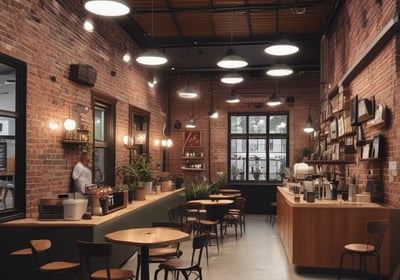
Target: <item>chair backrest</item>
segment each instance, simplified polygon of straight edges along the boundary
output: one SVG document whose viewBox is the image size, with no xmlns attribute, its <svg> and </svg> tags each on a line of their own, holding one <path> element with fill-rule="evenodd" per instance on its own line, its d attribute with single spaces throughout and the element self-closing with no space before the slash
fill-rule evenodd
<svg viewBox="0 0 400 280">
<path fill-rule="evenodd" d="M 181 229 L 181 223 L 173 222 L 153 222 L 152 225 L 152 227 L 167 227 L 172 228 Z"/>
<path fill-rule="evenodd" d="M 236 197 L 234 203 L 234 208 L 238 210 L 243 211 L 244 209 L 245 204 L 246 200 L 244 197 Z"/>
<path fill-rule="evenodd" d="M 199 202 L 190 202 L 186 203 L 186 217 L 195 215 L 194 216 L 198 222 L 200 219 L 201 214 L 200 211 L 203 207 L 203 205 Z M 190 211 L 190 210 L 194 211 L 194 213 Z"/>
<path fill-rule="evenodd" d="M 37 240 L 30 240 L 30 245 L 38 267 L 39 267 L 50 262 L 52 262 L 51 248 L 52 244 L 50 240 L 46 239 L 39 239 Z"/>
<path fill-rule="evenodd" d="M 112 243 L 106 242 L 95 242 L 77 241 L 76 243 L 78 248 L 81 264 L 81 279 L 89 279 L 90 274 L 96 270 L 100 268 L 105 268 L 107 271 L 107 275 L 110 280 L 110 259 L 112 252 Z M 102 263 L 99 263 L 99 260 L 102 260 Z M 95 261 L 90 261 L 93 259 Z"/>
<path fill-rule="evenodd" d="M 209 235 L 210 234 L 199 234 L 201 235 L 196 235 L 193 239 L 192 244 L 193 252 L 192 250 L 191 265 L 194 266 L 200 266 L 201 262 L 201 259 L 204 247 L 206 247 L 208 243 Z"/>
<path fill-rule="evenodd" d="M 184 212 L 185 206 L 183 205 L 174 205 L 176 206 L 169 207 L 168 210 L 168 217 L 170 222 L 175 223 L 182 223 L 184 219 Z"/>
<path fill-rule="evenodd" d="M 377 253 L 380 249 L 387 228 L 388 222 L 388 220 L 369 220 L 366 222 L 368 235 L 368 244 L 374 245 L 375 246 L 375 250 Z"/>
</svg>

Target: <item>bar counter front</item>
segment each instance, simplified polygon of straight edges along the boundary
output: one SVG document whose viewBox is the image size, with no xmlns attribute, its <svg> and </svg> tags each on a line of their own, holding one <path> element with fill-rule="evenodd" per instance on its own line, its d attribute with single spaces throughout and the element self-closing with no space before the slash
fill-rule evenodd
<svg viewBox="0 0 400 280">
<path fill-rule="evenodd" d="M 278 187 L 277 200 L 278 225 L 280 237 L 288 258 L 289 262 L 300 268 L 338 269 L 341 255 L 344 250 L 344 244 L 367 241 L 365 222 L 369 219 L 373 220 L 388 219 L 389 223 L 380 252 L 381 260 L 381 275 L 391 275 L 400 260 L 399 247 L 400 226 L 399 209 L 393 209 L 374 203 L 361 203 L 332 200 L 315 200 L 315 202 L 305 202 L 301 194 L 300 202 L 295 202 L 294 194 L 285 187 Z M 368 257 L 367 264 L 369 272 L 375 273 L 375 262 Z M 351 269 L 351 257 L 346 257 L 344 264 L 345 269 Z M 355 270 L 358 266 L 358 259 L 355 259 Z"/>
<path fill-rule="evenodd" d="M 142 201 L 134 201 L 125 208 L 103 216 L 92 216 L 92 219 L 88 220 L 69 221 L 65 220 L 40 220 L 32 218 L 28 218 L 11 221 L 0 224 L 0 256 L 2 260 L 7 260 L 10 252 L 22 248 L 29 247 L 29 240 L 34 239 L 50 239 L 52 242 L 52 250 L 54 259 L 59 260 L 79 261 L 79 257 L 76 242 L 77 240 L 101 242 L 105 242 L 105 235 L 111 232 L 124 229 L 144 227 L 151 227 L 153 221 L 168 221 L 168 215 L 167 211 L 168 207 L 172 206 L 185 201 L 185 194 L 182 188 L 171 192 L 163 192 L 160 194 L 150 194 L 146 195 L 146 200 Z M 115 244 L 113 250 L 112 265 L 118 266 L 133 254 L 138 248 Z M 3 261 L 0 266 L 3 275 L 8 275 L 9 269 L 21 269 L 17 267 L 10 267 L 9 262 Z"/>
</svg>

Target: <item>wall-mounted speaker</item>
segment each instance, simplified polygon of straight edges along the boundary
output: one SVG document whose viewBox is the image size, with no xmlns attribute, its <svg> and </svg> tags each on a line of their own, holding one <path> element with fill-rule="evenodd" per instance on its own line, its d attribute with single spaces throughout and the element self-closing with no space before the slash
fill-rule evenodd
<svg viewBox="0 0 400 280">
<path fill-rule="evenodd" d="M 90 86 L 94 86 L 96 81 L 97 75 L 97 70 L 92 67 L 92 66 L 85 64 L 71 64 L 70 67 L 70 74 L 69 78 L 73 81 L 82 84 Z"/>
</svg>

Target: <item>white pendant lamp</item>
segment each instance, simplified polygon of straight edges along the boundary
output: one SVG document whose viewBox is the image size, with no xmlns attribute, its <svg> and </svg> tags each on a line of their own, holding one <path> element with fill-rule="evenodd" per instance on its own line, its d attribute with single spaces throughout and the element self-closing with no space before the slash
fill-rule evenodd
<svg viewBox="0 0 400 280">
<path fill-rule="evenodd" d="M 289 68 L 286 64 L 276 64 L 266 71 L 266 74 L 270 76 L 277 77 L 281 77 L 290 75 L 293 73 L 293 69 Z"/>
<path fill-rule="evenodd" d="M 274 92 L 269 98 L 267 102 L 267 105 L 271 107 L 274 107 L 282 104 L 282 101 L 280 97 L 279 99 L 279 96 Z"/>
<path fill-rule="evenodd" d="M 244 67 L 248 65 L 248 62 L 246 61 L 241 57 L 237 55 L 233 49 L 229 49 L 227 53 L 217 64 L 219 67 L 227 69 L 235 69 Z"/>
<path fill-rule="evenodd" d="M 263 50 L 268 54 L 276 56 L 285 56 L 293 54 L 298 52 L 299 51 L 299 47 L 292 42 L 286 39 L 282 39 L 272 43 Z"/>
<path fill-rule="evenodd" d="M 225 75 L 219 80 L 223 83 L 228 84 L 236 84 L 240 83 L 245 79 L 240 74 L 236 73 L 229 73 Z"/>
<path fill-rule="evenodd" d="M 187 85 L 184 89 L 178 92 L 179 97 L 188 99 L 192 99 L 198 97 L 198 93 L 194 91 L 191 87 Z"/>
<path fill-rule="evenodd" d="M 239 103 L 240 101 L 241 100 L 237 97 L 236 92 L 236 90 L 234 89 L 232 89 L 230 94 L 225 101 L 228 103 Z"/>
<path fill-rule="evenodd" d="M 168 62 L 168 60 L 165 55 L 158 51 L 153 49 L 149 50 L 148 50 L 139 55 L 136 59 L 137 62 L 143 65 L 152 66 L 157 66 L 162 65 Z"/>
<path fill-rule="evenodd" d="M 309 113 L 307 120 L 305 124 L 305 126 L 303 130 L 306 133 L 311 133 L 315 130 L 314 129 L 312 121 L 310 114 Z"/>
<path fill-rule="evenodd" d="M 186 123 L 186 128 L 195 128 L 196 126 L 196 124 L 193 116 L 191 116 L 187 124 Z"/>
<path fill-rule="evenodd" d="M 85 9 L 94 14 L 105 16 L 113 17 L 116 16 L 122 16 L 128 14 L 130 11 L 130 9 L 126 2 L 121 0 L 86 0 L 85 2 L 84 0 L 84 5 Z"/>
</svg>

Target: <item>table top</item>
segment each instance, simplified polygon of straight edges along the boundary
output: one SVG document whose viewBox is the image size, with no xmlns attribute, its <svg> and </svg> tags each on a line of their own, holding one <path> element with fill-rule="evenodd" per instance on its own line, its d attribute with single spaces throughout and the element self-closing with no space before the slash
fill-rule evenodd
<svg viewBox="0 0 400 280">
<path fill-rule="evenodd" d="M 220 193 L 221 194 L 211 194 L 210 193 L 209 198 L 213 200 L 218 199 L 234 199 L 242 194 L 238 193 L 228 193 L 224 194 Z"/>
<path fill-rule="evenodd" d="M 109 241 L 117 243 L 131 245 L 140 247 L 143 246 L 161 246 L 179 242 L 184 241 L 190 239 L 190 235 L 182 231 L 175 229 L 163 227 L 151 227 L 149 228 L 141 228 L 127 229 L 114 232 L 106 234 L 105 238 Z"/>
<path fill-rule="evenodd" d="M 186 203 L 200 203 L 203 205 L 207 206 L 211 206 L 216 205 L 214 206 L 221 205 L 228 205 L 233 203 L 234 202 L 233 200 L 225 199 L 211 200 L 213 199 L 201 199 L 197 200 L 191 200 Z"/>
<path fill-rule="evenodd" d="M 237 189 L 220 189 L 219 192 L 223 194 L 227 194 L 228 193 L 230 194 L 235 193 L 239 193 L 240 195 L 241 191 Z"/>
</svg>

